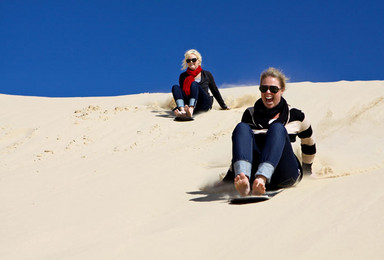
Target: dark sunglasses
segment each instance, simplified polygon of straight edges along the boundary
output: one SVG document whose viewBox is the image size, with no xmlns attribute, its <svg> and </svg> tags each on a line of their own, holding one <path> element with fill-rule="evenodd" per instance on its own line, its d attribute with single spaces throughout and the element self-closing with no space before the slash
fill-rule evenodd
<svg viewBox="0 0 384 260">
<path fill-rule="evenodd" d="M 197 58 L 194 58 L 190 59 L 186 59 L 187 64 L 188 63 L 192 62 L 196 62 L 197 60 Z"/>
<path fill-rule="evenodd" d="M 271 86 L 267 85 L 260 85 L 260 87 L 259 88 L 262 93 L 264 93 L 268 91 L 269 88 L 270 92 L 275 94 L 280 91 L 280 88 L 278 86 L 270 85 Z"/>
</svg>

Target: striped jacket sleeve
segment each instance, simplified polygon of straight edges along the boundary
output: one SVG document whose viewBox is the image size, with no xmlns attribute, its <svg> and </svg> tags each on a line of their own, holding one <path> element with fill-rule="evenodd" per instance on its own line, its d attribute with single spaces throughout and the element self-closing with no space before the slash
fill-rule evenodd
<svg viewBox="0 0 384 260">
<path fill-rule="evenodd" d="M 316 153 L 316 148 L 315 141 L 313 135 L 313 131 L 309 121 L 307 120 L 305 116 L 304 117 L 304 118 L 300 125 L 301 126 L 298 135 L 299 139 L 300 137 L 301 143 L 302 161 L 303 163 L 312 164 Z"/>
<path fill-rule="evenodd" d="M 290 107 L 290 116 L 288 122 L 285 126 L 292 142 L 295 142 L 297 135 L 301 141 L 301 148 L 302 162 L 308 164 L 312 164 L 316 153 L 316 147 L 312 129 L 310 122 L 307 119 L 302 111 L 298 109 Z"/>
</svg>

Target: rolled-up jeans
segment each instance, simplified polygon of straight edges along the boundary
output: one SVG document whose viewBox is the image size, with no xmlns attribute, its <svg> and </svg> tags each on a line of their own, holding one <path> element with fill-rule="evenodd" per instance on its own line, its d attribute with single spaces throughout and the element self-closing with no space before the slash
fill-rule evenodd
<svg viewBox="0 0 384 260">
<path fill-rule="evenodd" d="M 250 172 L 245 173 L 250 179 L 251 185 L 255 178 L 255 174 L 261 174 L 257 171 L 260 165 L 265 163 L 272 166 L 274 170 L 271 176 L 266 176 L 268 180 L 267 189 L 275 189 L 288 187 L 294 185 L 301 176 L 300 167 L 297 159 L 293 151 L 288 134 L 283 124 L 276 122 L 270 126 L 266 134 L 264 145 L 260 148 L 256 142 L 255 136 L 251 128 L 248 124 L 241 122 L 235 128 L 232 135 L 232 169 L 235 163 L 241 161 L 250 163 L 251 167 Z M 235 174 L 233 170 L 229 170 L 223 181 L 233 181 Z"/>
<path fill-rule="evenodd" d="M 182 107 L 186 104 L 189 106 L 193 106 L 195 107 L 194 111 L 196 112 L 201 111 L 207 111 L 211 109 L 212 107 L 212 99 L 210 95 L 205 91 L 202 89 L 201 85 L 194 81 L 191 85 L 190 92 L 190 96 L 187 96 L 179 85 L 174 85 L 172 88 L 172 93 L 175 101 L 178 108 Z"/>
</svg>

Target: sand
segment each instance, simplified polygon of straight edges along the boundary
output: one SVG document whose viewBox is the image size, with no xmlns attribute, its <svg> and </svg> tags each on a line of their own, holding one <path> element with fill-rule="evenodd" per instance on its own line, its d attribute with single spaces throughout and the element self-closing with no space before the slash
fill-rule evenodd
<svg viewBox="0 0 384 260">
<path fill-rule="evenodd" d="M 170 93 L 143 94 L 113 97 L 53 98 L 0 95 L 0 191 L 0 259 L 266 259 L 382 259 L 384 255 L 382 244 L 384 240 L 384 133 L 384 81 L 341 81 L 325 83 L 302 82 L 289 84 L 284 96 L 290 104 L 303 110 L 312 123 L 318 148 L 312 176 L 306 176 L 298 186 L 284 191 L 269 201 L 245 205 L 231 205 L 227 204 L 228 194 L 221 190 L 213 190 L 209 187 L 220 179 L 228 168 L 231 158 L 231 134 L 246 107 L 251 106 L 259 96 L 257 86 L 250 86 L 221 89 L 222 96 L 232 108 L 228 111 L 220 110 L 216 102 L 211 112 L 198 115 L 193 122 L 175 122 L 170 111 L 173 105 Z"/>
</svg>

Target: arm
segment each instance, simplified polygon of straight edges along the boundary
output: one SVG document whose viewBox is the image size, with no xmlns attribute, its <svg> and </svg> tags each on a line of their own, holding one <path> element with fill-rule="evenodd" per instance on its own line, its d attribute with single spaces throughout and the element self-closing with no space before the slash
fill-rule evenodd
<svg viewBox="0 0 384 260">
<path fill-rule="evenodd" d="M 312 128 L 308 120 L 305 117 L 301 123 L 301 127 L 300 131 L 298 135 L 301 140 L 302 163 L 303 172 L 306 176 L 312 174 L 312 163 L 313 163 L 316 152 L 316 148 L 315 141 L 313 137 L 313 133 Z"/>
<path fill-rule="evenodd" d="M 253 107 L 248 107 L 250 108 L 247 108 L 244 112 L 242 116 L 241 122 L 242 122 L 252 125 L 253 123 L 252 124 L 253 118 L 252 120 L 253 110 L 254 110 Z"/>
<path fill-rule="evenodd" d="M 228 109 L 228 108 L 223 99 L 219 91 L 214 79 L 212 75 L 209 71 L 205 71 L 205 72 L 209 79 L 209 88 L 211 91 L 213 95 L 218 102 L 222 109 Z"/>
<path fill-rule="evenodd" d="M 186 76 L 186 72 L 184 72 L 180 74 L 179 79 L 179 85 L 182 89 L 183 88 L 183 84 L 185 79 L 187 75 Z"/>
</svg>

